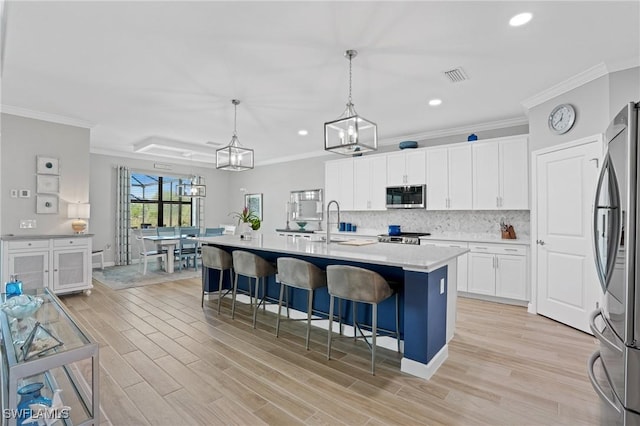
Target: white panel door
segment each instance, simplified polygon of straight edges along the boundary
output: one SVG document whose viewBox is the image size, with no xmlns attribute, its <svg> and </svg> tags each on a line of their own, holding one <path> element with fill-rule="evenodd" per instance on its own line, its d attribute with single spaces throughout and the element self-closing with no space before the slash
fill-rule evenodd
<svg viewBox="0 0 640 426">
<path fill-rule="evenodd" d="M 472 184 L 473 190 L 473 209 L 482 210 L 495 210 L 498 208 L 499 200 L 499 143 L 483 143 L 472 145 L 473 165 L 473 180 Z"/>
<path fill-rule="evenodd" d="M 421 185 L 426 183 L 426 175 L 425 171 L 426 167 L 425 150 L 408 150 L 406 156 L 406 183 L 410 185 Z"/>
<path fill-rule="evenodd" d="M 591 334 L 588 322 L 589 314 L 596 308 L 599 297 L 599 289 L 593 255 L 591 217 L 598 171 L 597 164 L 601 156 L 601 141 L 595 141 L 542 154 L 536 157 L 536 211 L 537 223 L 531 225 L 536 227 L 537 242 L 536 251 L 537 311 L 541 314 Z"/>
<path fill-rule="evenodd" d="M 386 193 L 387 171 L 387 162 L 385 156 L 378 156 L 369 158 L 370 172 L 370 210 L 379 210 L 383 211 L 386 210 Z"/>
<path fill-rule="evenodd" d="M 448 208 L 454 210 L 472 210 L 472 154 L 470 145 L 465 146 L 453 147 L 448 149 Z"/>
<path fill-rule="evenodd" d="M 470 292 L 495 296 L 495 255 L 486 253 L 479 253 L 471 252 L 469 255 L 469 270 L 468 291 Z"/>
<path fill-rule="evenodd" d="M 390 154 L 386 156 L 387 162 L 387 185 L 392 186 L 400 186 L 406 184 L 406 166 L 405 157 L 406 157 L 404 153 L 399 153 L 395 154 Z"/>
<path fill-rule="evenodd" d="M 444 210 L 448 208 L 449 189 L 448 188 L 448 148 L 439 148 L 437 149 L 428 149 L 426 153 L 426 172 L 427 196 L 426 205 L 427 210 Z"/>
<path fill-rule="evenodd" d="M 528 146 L 526 136 L 518 140 L 501 142 L 500 145 L 500 186 L 501 184 L 499 208 L 503 209 L 529 209 L 528 182 Z"/>
<path fill-rule="evenodd" d="M 365 158 L 354 159 L 354 174 L 353 172 L 354 180 L 354 210 L 368 210 L 370 205 L 370 161 Z"/>
</svg>

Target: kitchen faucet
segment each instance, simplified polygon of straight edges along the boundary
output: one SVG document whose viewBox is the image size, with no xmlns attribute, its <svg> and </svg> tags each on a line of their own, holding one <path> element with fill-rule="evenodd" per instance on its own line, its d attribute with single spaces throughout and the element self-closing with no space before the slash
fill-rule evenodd
<svg viewBox="0 0 640 426">
<path fill-rule="evenodd" d="M 330 243 L 331 233 L 331 229 L 329 215 L 329 210 L 332 203 L 335 203 L 337 210 L 337 221 L 336 225 L 340 226 L 339 225 L 340 221 L 340 208 L 339 204 L 336 200 L 332 200 L 328 202 L 326 211 L 327 211 L 326 239 L 326 243 L 328 244 Z"/>
</svg>

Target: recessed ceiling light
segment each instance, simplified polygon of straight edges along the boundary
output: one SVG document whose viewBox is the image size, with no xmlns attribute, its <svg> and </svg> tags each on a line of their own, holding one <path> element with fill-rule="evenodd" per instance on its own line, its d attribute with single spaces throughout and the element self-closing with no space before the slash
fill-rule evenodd
<svg viewBox="0 0 640 426">
<path fill-rule="evenodd" d="M 529 22 L 532 18 L 532 14 L 527 12 L 526 13 L 522 13 L 514 16 L 510 19 L 509 23 L 510 25 L 515 27 L 523 25 Z"/>
<path fill-rule="evenodd" d="M 303 129 L 301 130 L 299 130 L 298 133 L 299 135 L 304 136 L 308 135 L 308 131 Z"/>
<path fill-rule="evenodd" d="M 440 99 L 432 99 L 428 102 L 430 106 L 437 106 L 441 104 L 442 102 L 442 100 Z"/>
</svg>

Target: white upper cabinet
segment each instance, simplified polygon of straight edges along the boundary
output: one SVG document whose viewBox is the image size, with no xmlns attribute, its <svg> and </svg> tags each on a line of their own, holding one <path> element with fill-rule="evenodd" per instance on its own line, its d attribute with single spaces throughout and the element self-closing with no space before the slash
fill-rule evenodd
<svg viewBox="0 0 640 426">
<path fill-rule="evenodd" d="M 426 153 L 427 210 L 472 210 L 472 168 L 471 145 L 449 147 L 428 149 Z"/>
<path fill-rule="evenodd" d="M 352 157 L 346 159 L 325 162 L 325 193 L 326 201 L 337 200 L 342 210 L 354 210 L 354 165 Z"/>
<path fill-rule="evenodd" d="M 354 210 L 386 210 L 386 198 L 387 160 L 385 156 L 372 156 L 370 157 L 362 157 L 354 159 Z"/>
<path fill-rule="evenodd" d="M 503 210 L 528 209 L 528 148 L 526 135 L 522 135 L 483 142 L 477 142 L 472 145 L 473 171 L 473 209 L 482 210 Z"/>
<path fill-rule="evenodd" d="M 409 149 L 405 152 L 389 154 L 386 156 L 387 162 L 387 186 L 416 185 L 426 184 L 425 161 L 425 150 L 413 150 Z"/>
</svg>

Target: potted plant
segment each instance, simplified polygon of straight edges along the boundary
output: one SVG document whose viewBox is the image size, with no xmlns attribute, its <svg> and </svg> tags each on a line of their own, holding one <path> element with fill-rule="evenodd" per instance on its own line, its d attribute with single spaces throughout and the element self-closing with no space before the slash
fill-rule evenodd
<svg viewBox="0 0 640 426">
<path fill-rule="evenodd" d="M 249 239 L 251 234 L 250 233 L 251 230 L 257 230 L 261 227 L 261 222 L 257 215 L 246 207 L 245 206 L 241 212 L 234 212 L 229 214 L 238 219 L 238 227 L 240 228 L 240 232 L 241 238 L 245 239 Z"/>
</svg>

